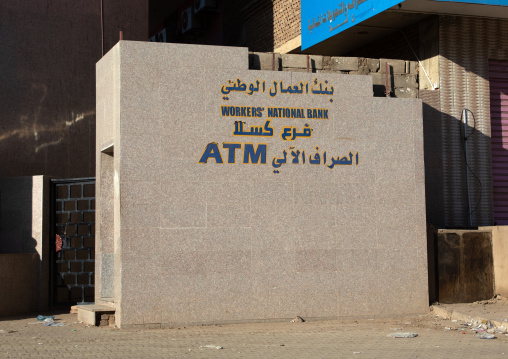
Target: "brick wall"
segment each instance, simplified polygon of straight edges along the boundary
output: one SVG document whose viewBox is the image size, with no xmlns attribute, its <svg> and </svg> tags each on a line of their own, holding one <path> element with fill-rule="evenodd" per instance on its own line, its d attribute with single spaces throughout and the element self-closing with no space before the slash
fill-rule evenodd
<svg viewBox="0 0 508 359">
<path fill-rule="evenodd" d="M 277 48 L 300 35 L 301 31 L 301 17 L 300 19 L 301 8 L 299 0 L 275 0 L 273 3 L 273 15 L 274 23 L 273 27 L 274 39 L 274 44 L 273 49 Z"/>
<path fill-rule="evenodd" d="M 335 57 L 314 55 L 259 53 L 254 52 L 249 54 L 249 69 L 284 71 L 308 72 L 319 73 L 334 73 L 364 75 L 372 76 L 374 96 L 381 97 L 385 95 L 387 79 L 390 97 L 407 98 L 418 98 L 418 63 L 414 61 L 410 61 L 387 59 L 374 59 L 359 57 Z"/>
<path fill-rule="evenodd" d="M 277 0 L 271 1 L 267 0 L 249 1 L 241 10 L 241 14 L 244 18 L 246 35 L 245 44 L 252 51 L 260 51 L 264 52 L 271 51 L 300 35 L 300 1 L 296 0 Z"/>
<path fill-rule="evenodd" d="M 94 302 L 95 232 L 95 181 L 87 181 L 78 183 L 56 182 L 54 186 L 56 199 L 55 204 L 55 233 L 62 240 L 56 239 L 56 259 L 54 273 L 54 304 L 60 305 L 74 304 L 80 302 Z"/>
</svg>

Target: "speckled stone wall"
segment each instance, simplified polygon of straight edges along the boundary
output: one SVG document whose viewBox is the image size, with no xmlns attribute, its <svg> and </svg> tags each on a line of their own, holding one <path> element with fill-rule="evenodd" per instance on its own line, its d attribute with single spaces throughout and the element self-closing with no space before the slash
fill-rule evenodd
<svg viewBox="0 0 508 359">
<path fill-rule="evenodd" d="M 248 70 L 248 49 L 120 41 L 97 65 L 97 226 L 96 303 L 111 305 L 111 300 L 102 300 L 101 286 L 113 293 L 118 326 L 171 327 L 176 325 L 289 319 L 294 317 L 319 318 L 388 316 L 427 312 L 428 303 L 422 124 L 421 100 L 373 98 L 370 76 L 260 71 Z M 309 118 L 309 109 L 320 109 L 323 119 Z M 221 106 L 239 107 L 228 117 Z M 278 111 L 274 113 L 270 108 L 298 109 L 303 111 Z"/>
</svg>

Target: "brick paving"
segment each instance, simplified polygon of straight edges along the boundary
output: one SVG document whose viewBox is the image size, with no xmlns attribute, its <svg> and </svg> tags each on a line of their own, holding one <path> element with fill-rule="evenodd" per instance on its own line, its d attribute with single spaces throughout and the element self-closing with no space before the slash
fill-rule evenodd
<svg viewBox="0 0 508 359">
<path fill-rule="evenodd" d="M 164 329 L 121 330 L 113 328 L 91 327 L 77 322 L 77 315 L 71 314 L 56 315 L 56 321 L 65 323 L 64 327 L 46 327 L 42 324 L 37 324 L 35 317 L 9 318 L 0 321 L 0 358 L 192 358 L 401 358 L 468 358 L 482 356 L 493 358 L 508 358 L 508 336 L 497 334 L 494 340 L 479 339 L 468 329 L 463 332 L 457 323 L 430 315 L 391 319 L 311 321 L 303 323 L 270 323 L 240 324 Z M 397 332 L 416 332 L 419 337 L 411 339 L 391 339 L 386 335 Z M 205 345 L 220 345 L 223 349 L 201 348 Z M 459 330 L 445 330 L 445 327 L 451 327 Z"/>
</svg>

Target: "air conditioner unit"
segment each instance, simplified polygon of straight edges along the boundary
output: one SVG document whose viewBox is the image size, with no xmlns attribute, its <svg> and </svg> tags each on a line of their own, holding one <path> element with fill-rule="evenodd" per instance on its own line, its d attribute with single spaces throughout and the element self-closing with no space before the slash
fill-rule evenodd
<svg viewBox="0 0 508 359">
<path fill-rule="evenodd" d="M 194 30 L 196 30 L 200 29 L 200 24 L 199 24 L 197 19 L 194 14 L 193 7 L 189 7 L 183 11 L 182 14 L 182 24 L 181 28 L 183 34 L 184 33 Z"/>
<path fill-rule="evenodd" d="M 202 12 L 208 10 L 216 10 L 217 8 L 217 0 L 195 0 L 194 3 L 194 12 L 197 13 Z"/>
</svg>

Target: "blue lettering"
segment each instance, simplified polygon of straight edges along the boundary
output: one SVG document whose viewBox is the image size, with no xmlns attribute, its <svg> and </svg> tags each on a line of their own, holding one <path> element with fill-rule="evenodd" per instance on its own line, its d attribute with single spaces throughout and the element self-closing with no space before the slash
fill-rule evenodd
<svg viewBox="0 0 508 359">
<path fill-rule="evenodd" d="M 221 106 L 222 114 L 222 116 L 229 116 L 230 111 L 229 108 L 230 107 L 225 106 Z"/>
<path fill-rule="evenodd" d="M 216 163 L 224 164 L 218 147 L 218 146 L 216 142 L 211 142 L 213 143 L 209 143 L 205 149 L 205 150 L 199 161 L 199 163 L 207 163 L 208 159 L 210 158 L 214 158 Z"/>
<path fill-rule="evenodd" d="M 267 145 L 265 144 L 258 144 L 256 151 L 253 144 L 245 144 L 244 147 L 243 160 L 243 164 L 253 163 L 257 164 L 261 157 L 261 164 L 266 164 L 266 159 Z"/>
<path fill-rule="evenodd" d="M 237 149 L 241 148 L 241 144 L 237 143 L 223 143 L 223 148 L 229 149 L 228 150 L 228 163 L 235 163 L 235 161 L 236 149 Z"/>
</svg>

